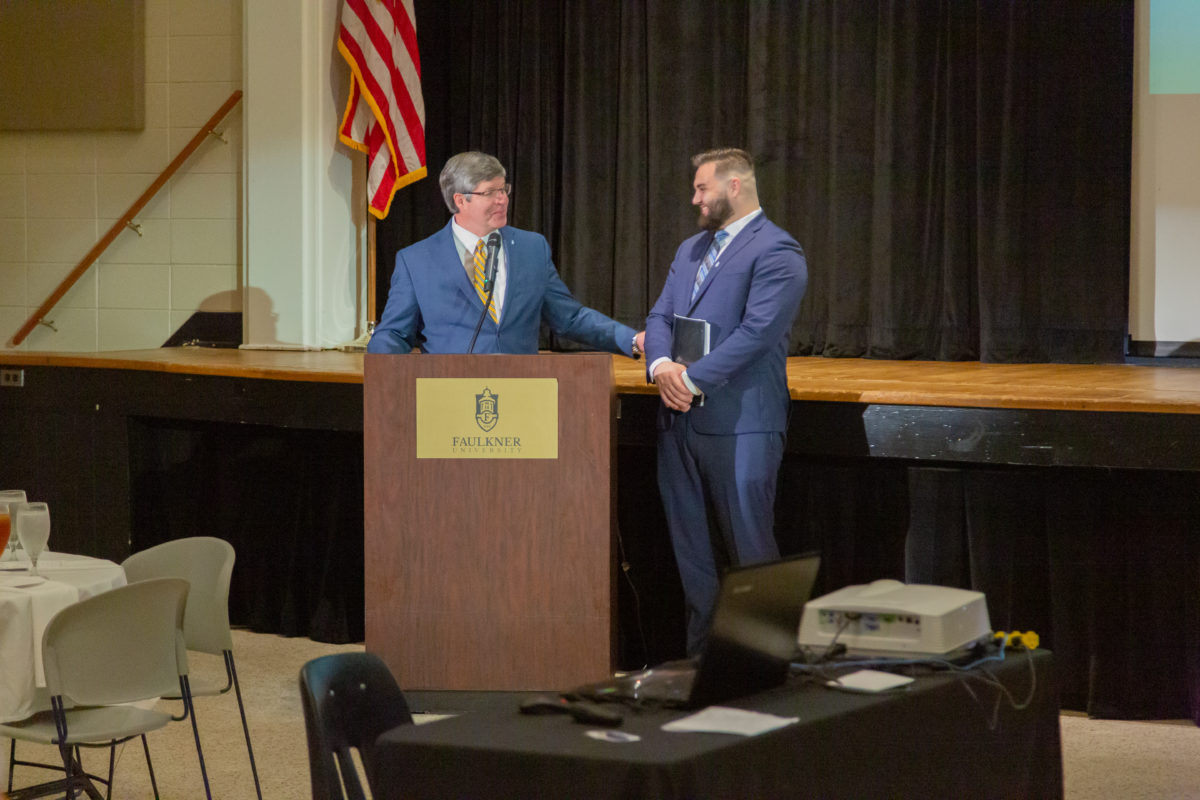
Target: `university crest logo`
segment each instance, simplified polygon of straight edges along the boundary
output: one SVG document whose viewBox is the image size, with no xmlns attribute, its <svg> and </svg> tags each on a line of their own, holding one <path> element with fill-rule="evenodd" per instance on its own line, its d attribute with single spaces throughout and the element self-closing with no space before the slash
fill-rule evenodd
<svg viewBox="0 0 1200 800">
<path fill-rule="evenodd" d="M 476 410 L 475 419 L 479 427 L 485 432 L 489 432 L 495 427 L 499 420 L 498 407 L 498 395 L 493 393 L 486 386 L 482 394 L 476 394 Z"/>
</svg>

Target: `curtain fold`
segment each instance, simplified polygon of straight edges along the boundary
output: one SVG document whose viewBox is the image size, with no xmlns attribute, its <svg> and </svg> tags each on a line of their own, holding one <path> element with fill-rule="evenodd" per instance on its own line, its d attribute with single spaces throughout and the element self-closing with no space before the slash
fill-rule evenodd
<svg viewBox="0 0 1200 800">
<path fill-rule="evenodd" d="M 1062 685 L 1062 705 L 1099 718 L 1136 719 L 1190 718 L 1200 723 L 1200 650 L 1194 624 L 1200 613 L 1200 556 L 1196 542 L 1196 522 L 1200 517 L 1200 477 L 1192 473 L 1094 469 L 950 468 L 908 467 L 909 525 L 906 544 L 906 581 L 971 588 L 986 594 L 991 625 L 998 630 L 1034 630 L 1055 654 Z"/>
<path fill-rule="evenodd" d="M 695 229 L 689 156 L 714 145 L 743 145 L 757 157 L 760 197 L 767 215 L 797 237 L 810 259 L 810 286 L 794 329 L 791 353 L 898 359 L 1102 362 L 1122 359 L 1126 324 L 1132 100 L 1132 0 L 1100 4 L 1050 0 L 1039 4 L 813 0 L 647 0 L 637 3 L 417 1 L 431 173 L 456 151 L 482 148 L 505 162 L 515 187 L 509 222 L 547 235 L 560 272 L 581 301 L 639 329 L 662 286 L 676 246 Z M 432 178 L 402 190 L 377 235 L 380 311 L 397 250 L 444 226 L 447 215 Z"/>
</svg>

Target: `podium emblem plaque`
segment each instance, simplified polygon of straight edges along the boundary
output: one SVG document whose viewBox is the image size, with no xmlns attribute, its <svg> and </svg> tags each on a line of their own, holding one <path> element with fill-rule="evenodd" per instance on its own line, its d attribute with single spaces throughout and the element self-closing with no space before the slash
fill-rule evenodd
<svg viewBox="0 0 1200 800">
<path fill-rule="evenodd" d="M 417 378 L 416 383 L 416 458 L 515 459 L 558 459 L 558 380 L 551 378 Z M 501 397 L 504 402 L 501 415 Z"/>
</svg>

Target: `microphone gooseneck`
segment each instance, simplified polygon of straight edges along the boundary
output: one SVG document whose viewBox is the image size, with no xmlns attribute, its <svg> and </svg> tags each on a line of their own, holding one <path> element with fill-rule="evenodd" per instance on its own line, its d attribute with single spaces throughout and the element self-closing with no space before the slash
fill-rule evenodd
<svg viewBox="0 0 1200 800">
<path fill-rule="evenodd" d="M 483 288 L 486 293 L 484 306 L 476 324 L 466 354 L 472 354 L 479 333 L 484 319 L 488 314 L 490 308 L 495 287 L 495 278 L 497 258 L 497 252 L 501 243 L 501 238 L 498 231 L 493 231 L 489 236 L 486 243 L 486 257 L 484 270 L 485 274 L 483 284 Z"/>
</svg>

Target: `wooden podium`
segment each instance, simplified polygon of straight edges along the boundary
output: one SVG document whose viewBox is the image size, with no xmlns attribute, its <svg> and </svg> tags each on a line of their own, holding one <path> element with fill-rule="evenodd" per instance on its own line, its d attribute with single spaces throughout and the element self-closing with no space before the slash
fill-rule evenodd
<svg viewBox="0 0 1200 800">
<path fill-rule="evenodd" d="M 615 418 L 616 400 L 611 356 L 603 354 L 482 355 L 367 355 L 364 364 L 365 602 L 366 649 L 383 657 L 403 689 L 504 690 L 562 690 L 611 675 L 614 649 Z M 526 386 L 557 392 L 557 412 L 530 414 L 522 395 Z M 556 457 L 527 457 L 533 431 L 556 439 Z M 429 448 L 453 451 L 428 458 Z"/>
</svg>

